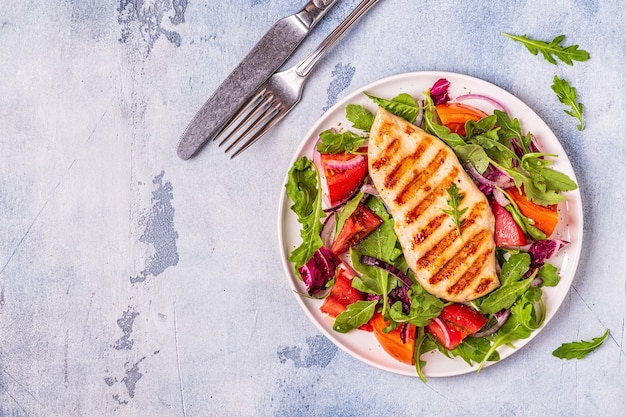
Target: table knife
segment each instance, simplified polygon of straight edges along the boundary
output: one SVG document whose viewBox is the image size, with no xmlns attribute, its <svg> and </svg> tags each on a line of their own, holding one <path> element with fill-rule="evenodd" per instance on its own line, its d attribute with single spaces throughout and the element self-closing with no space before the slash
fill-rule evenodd
<svg viewBox="0 0 626 417">
<path fill-rule="evenodd" d="M 209 141 L 214 138 L 232 117 L 238 109 L 254 92 L 265 81 L 287 60 L 311 30 L 338 0 L 310 0 L 303 9 L 293 15 L 281 19 L 275 23 L 213 93 L 190 122 L 180 139 L 177 148 L 177 153 L 179 157 L 186 160 L 192 157 Z"/>
</svg>

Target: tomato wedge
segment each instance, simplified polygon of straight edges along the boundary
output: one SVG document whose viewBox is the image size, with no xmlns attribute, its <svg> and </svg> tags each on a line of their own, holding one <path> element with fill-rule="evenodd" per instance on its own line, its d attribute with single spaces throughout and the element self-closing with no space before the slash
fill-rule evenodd
<svg viewBox="0 0 626 417">
<path fill-rule="evenodd" d="M 380 313 L 375 313 L 370 322 L 374 334 L 384 351 L 399 361 L 410 365 L 414 365 L 414 355 L 415 337 L 416 329 L 414 325 L 408 324 L 408 339 L 406 343 L 403 342 L 400 336 L 402 325 L 387 334 L 382 331 L 387 327 L 388 323 Z"/>
<path fill-rule="evenodd" d="M 477 121 L 487 116 L 486 113 L 474 107 L 461 103 L 450 102 L 446 103 L 435 105 L 437 113 L 442 124 L 450 129 L 451 133 L 456 133 L 463 136 L 466 134 L 465 127 L 465 123 L 469 120 Z"/>
<path fill-rule="evenodd" d="M 357 244 L 371 233 L 382 224 L 382 219 L 365 205 L 361 203 L 357 207 L 353 213 L 347 218 L 334 242 L 332 243 L 331 250 L 334 254 L 339 255 L 347 251 L 352 246 Z"/>
<path fill-rule="evenodd" d="M 325 298 L 320 310 L 332 317 L 336 317 L 348 308 L 346 307 L 353 303 L 364 299 L 364 295 L 358 290 L 352 287 L 352 280 L 356 274 L 350 267 L 343 263 L 338 268 L 333 287 L 331 288 L 329 296 Z M 361 330 L 371 331 L 371 327 L 368 323 L 360 327 Z"/>
<path fill-rule="evenodd" d="M 490 201 L 491 208 L 495 218 L 495 229 L 494 238 L 497 247 L 517 247 L 525 245 L 527 242 L 524 233 L 508 211 L 495 200 Z"/>
<path fill-rule="evenodd" d="M 324 173 L 329 198 L 330 206 L 333 207 L 345 201 L 353 195 L 359 188 L 363 182 L 368 172 L 367 156 L 367 151 L 364 147 L 363 150 L 359 149 L 359 153 L 355 154 L 350 153 L 330 154 L 321 154 L 321 162 Z"/>
<path fill-rule="evenodd" d="M 469 335 L 477 332 L 488 322 L 487 318 L 472 308 L 464 305 L 455 303 L 456 304 L 451 304 L 444 307 L 439 317 L 447 322 L 452 323 L 467 331 Z"/>
<path fill-rule="evenodd" d="M 432 336 L 446 349 L 451 350 L 458 346 L 466 336 L 456 327 L 438 318 L 433 320 L 427 325 L 425 327 L 425 331 Z"/>
<path fill-rule="evenodd" d="M 487 323 L 488 319 L 472 308 L 464 305 L 455 303 L 444 307 L 439 317 L 433 320 L 425 327 L 425 331 L 437 340 L 443 346 L 449 350 L 456 348 L 466 337 L 477 332 Z"/>
<path fill-rule="evenodd" d="M 557 209 L 558 205 L 542 206 L 533 202 L 515 188 L 505 190 L 518 207 L 521 213 L 525 216 L 533 220 L 535 226 L 549 237 L 554 231 L 558 223 L 558 213 Z"/>
</svg>

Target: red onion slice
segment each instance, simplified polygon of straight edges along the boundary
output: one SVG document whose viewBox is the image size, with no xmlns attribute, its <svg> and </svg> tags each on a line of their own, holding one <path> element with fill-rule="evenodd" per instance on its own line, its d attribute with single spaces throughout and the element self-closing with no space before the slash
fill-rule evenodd
<svg viewBox="0 0 626 417">
<path fill-rule="evenodd" d="M 413 283 L 411 278 L 395 266 L 388 263 L 379 259 L 365 255 L 360 256 L 360 262 L 366 265 L 380 268 L 393 275 L 397 278 L 404 284 L 408 287 L 412 287 Z"/>
<path fill-rule="evenodd" d="M 358 166 L 363 163 L 365 159 L 364 155 L 357 154 L 353 154 L 351 158 L 341 161 L 335 160 L 327 161 L 326 166 L 331 169 L 346 170 L 354 168 Z"/>
<path fill-rule="evenodd" d="M 497 332 L 506 322 L 511 314 L 511 309 L 506 309 L 495 313 L 494 317 L 496 318 L 496 323 L 489 328 L 479 332 L 470 335 L 471 337 L 478 338 L 488 336 L 493 334 Z"/>
<path fill-rule="evenodd" d="M 450 336 L 447 325 L 438 317 L 431 320 L 436 323 L 441 329 L 444 336 L 445 343 L 444 346 L 450 346 L 450 342 L 451 342 Z"/>
<path fill-rule="evenodd" d="M 478 94 L 465 94 L 455 98 L 455 101 L 461 102 L 466 101 L 473 100 L 477 100 L 484 101 L 498 110 L 506 112 L 505 107 L 499 102 L 487 96 L 482 95 Z"/>
</svg>

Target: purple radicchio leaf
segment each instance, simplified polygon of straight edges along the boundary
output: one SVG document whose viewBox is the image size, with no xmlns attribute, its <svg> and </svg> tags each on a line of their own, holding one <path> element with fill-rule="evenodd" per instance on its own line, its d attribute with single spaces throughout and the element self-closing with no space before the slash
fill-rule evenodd
<svg viewBox="0 0 626 417">
<path fill-rule="evenodd" d="M 322 247 L 316 251 L 311 259 L 304 265 L 298 269 L 309 295 L 314 295 L 325 289 L 328 282 L 334 277 L 336 268 L 338 267 L 341 261 L 335 254 L 325 247 Z"/>
<path fill-rule="evenodd" d="M 449 101 L 448 88 L 450 83 L 446 78 L 441 78 L 434 83 L 430 90 L 430 95 L 435 105 L 441 104 L 445 103 Z"/>
</svg>

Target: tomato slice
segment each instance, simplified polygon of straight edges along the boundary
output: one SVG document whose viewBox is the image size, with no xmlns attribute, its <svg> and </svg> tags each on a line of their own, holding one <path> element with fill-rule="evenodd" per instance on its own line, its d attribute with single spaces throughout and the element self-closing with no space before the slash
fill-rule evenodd
<svg viewBox="0 0 626 417">
<path fill-rule="evenodd" d="M 359 204 L 353 213 L 345 221 L 340 232 L 331 246 L 331 251 L 337 255 L 344 253 L 352 246 L 357 244 L 371 233 L 382 224 L 382 219 L 364 204 Z"/>
<path fill-rule="evenodd" d="M 487 116 L 487 114 L 481 110 L 463 103 L 448 102 L 448 103 L 439 104 L 435 106 L 437 113 L 442 124 L 450 129 L 451 133 L 456 133 L 463 136 L 466 134 L 465 127 L 465 123 L 469 120 L 477 121 Z"/>
<path fill-rule="evenodd" d="M 445 321 L 456 325 L 465 330 L 469 335 L 477 332 L 487 323 L 488 319 L 473 308 L 460 304 L 454 303 L 456 304 L 451 304 L 444 307 L 439 317 Z"/>
<path fill-rule="evenodd" d="M 554 231 L 558 223 L 558 205 L 542 206 L 533 202 L 515 188 L 505 190 L 507 193 L 516 204 L 523 215 L 533 220 L 535 226 L 549 237 Z"/>
<path fill-rule="evenodd" d="M 451 325 L 440 319 L 435 319 L 425 326 L 425 331 L 432 336 L 446 349 L 451 350 L 457 347 L 461 343 L 465 336 L 457 327 Z"/>
<path fill-rule="evenodd" d="M 414 325 L 408 324 L 408 339 L 405 344 L 402 340 L 400 334 L 403 326 L 399 326 L 391 332 L 385 333 L 383 331 L 388 324 L 380 313 L 375 313 L 370 322 L 374 334 L 384 351 L 399 361 L 405 363 L 414 365 L 414 355 L 415 337 L 416 329 Z"/>
<path fill-rule="evenodd" d="M 524 233 L 508 211 L 495 200 L 491 200 L 490 205 L 495 218 L 495 231 L 494 238 L 497 247 L 517 247 L 525 245 L 527 242 Z"/>
<path fill-rule="evenodd" d="M 364 295 L 358 290 L 352 287 L 352 280 L 356 273 L 349 267 L 342 263 L 338 268 L 334 284 L 330 291 L 330 294 L 325 298 L 320 310 L 332 317 L 336 317 L 347 309 L 348 305 L 364 299 Z M 371 327 L 368 323 L 360 327 L 361 330 L 371 331 Z"/>
<path fill-rule="evenodd" d="M 447 349 L 451 350 L 458 346 L 466 337 L 478 331 L 487 323 L 488 319 L 472 308 L 464 305 L 455 303 L 444 307 L 439 317 L 433 320 L 425 327 L 425 331 L 432 336 L 443 346 Z"/>
<path fill-rule="evenodd" d="M 345 201 L 349 198 L 356 192 L 363 182 L 368 172 L 367 155 L 366 147 L 363 150 L 359 149 L 359 153 L 355 154 L 350 153 L 330 154 L 321 154 L 321 162 L 324 173 L 329 198 L 330 206 L 333 207 Z"/>
</svg>

